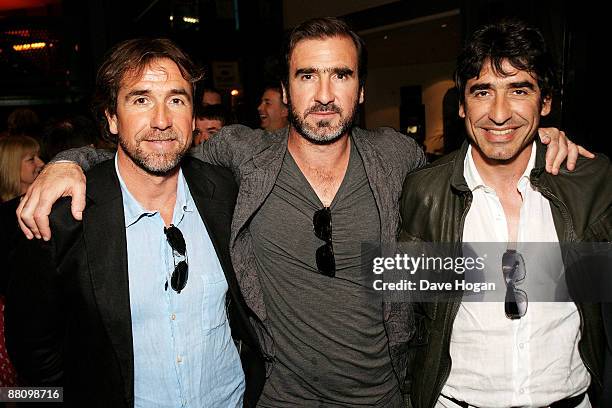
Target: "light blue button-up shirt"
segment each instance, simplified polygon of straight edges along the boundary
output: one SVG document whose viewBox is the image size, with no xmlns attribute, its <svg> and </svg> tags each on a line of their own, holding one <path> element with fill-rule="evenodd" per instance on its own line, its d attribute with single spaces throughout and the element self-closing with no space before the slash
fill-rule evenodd
<svg viewBox="0 0 612 408">
<path fill-rule="evenodd" d="M 242 406 L 245 383 L 239 356 L 232 339 L 225 307 L 225 298 L 228 286 L 214 247 L 196 207 L 181 170 L 178 178 L 177 195 L 172 224 L 181 230 L 186 243 L 189 274 L 185 288 L 178 294 L 171 288 L 170 279 L 176 261 L 164 233 L 164 222 L 159 212 L 147 211 L 131 195 L 119 173 L 115 156 L 115 166 L 121 187 L 124 209 L 127 244 L 129 285 L 134 357 L 134 386 L 135 408 L 188 407 L 192 408 L 213 407 L 225 408 Z"/>
</svg>

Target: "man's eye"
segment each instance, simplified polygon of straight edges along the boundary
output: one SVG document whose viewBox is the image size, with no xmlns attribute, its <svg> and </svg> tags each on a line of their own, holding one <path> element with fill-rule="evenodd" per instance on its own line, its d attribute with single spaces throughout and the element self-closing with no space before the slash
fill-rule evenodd
<svg viewBox="0 0 612 408">
<path fill-rule="evenodd" d="M 310 74 L 304 74 L 303 76 L 302 74 L 302 79 L 304 80 L 308 80 L 312 79 L 313 76 Z"/>
<path fill-rule="evenodd" d="M 489 94 L 488 91 L 486 91 L 482 90 L 484 91 L 479 91 L 475 92 L 474 96 L 479 97 L 483 97 L 488 95 Z"/>
<path fill-rule="evenodd" d="M 336 75 L 337 79 L 342 80 L 348 77 L 346 76 L 348 75 L 340 73 Z"/>
<path fill-rule="evenodd" d="M 178 98 L 172 98 L 171 102 L 174 104 L 184 104 L 184 101 L 182 99 Z"/>
<path fill-rule="evenodd" d="M 515 89 L 513 93 L 516 95 L 526 95 L 529 93 L 526 90 L 522 89 Z"/>
<path fill-rule="evenodd" d="M 136 99 L 135 99 L 134 103 L 137 104 L 145 104 L 147 100 L 145 99 L 147 98 L 141 97 Z"/>
</svg>

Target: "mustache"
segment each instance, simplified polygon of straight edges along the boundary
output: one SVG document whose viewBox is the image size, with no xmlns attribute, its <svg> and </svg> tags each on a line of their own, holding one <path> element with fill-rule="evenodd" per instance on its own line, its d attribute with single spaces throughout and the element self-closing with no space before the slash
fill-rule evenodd
<svg viewBox="0 0 612 408">
<path fill-rule="evenodd" d="M 304 116 L 305 116 L 312 113 L 325 112 L 331 112 L 335 113 L 342 114 L 342 109 L 338 106 L 333 103 L 327 104 L 325 105 L 320 103 L 316 103 L 315 105 L 311 107 L 305 112 Z"/>
<path fill-rule="evenodd" d="M 161 131 L 150 131 L 138 138 L 139 142 L 144 140 L 151 141 L 165 141 L 172 140 L 180 138 L 179 137 L 178 133 L 172 129 Z"/>
</svg>

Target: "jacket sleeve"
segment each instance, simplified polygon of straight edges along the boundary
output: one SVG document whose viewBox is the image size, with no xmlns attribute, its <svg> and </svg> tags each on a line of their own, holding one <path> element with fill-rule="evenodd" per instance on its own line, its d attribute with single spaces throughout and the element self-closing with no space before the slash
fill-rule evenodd
<svg viewBox="0 0 612 408">
<path fill-rule="evenodd" d="M 189 152 L 190 155 L 202 161 L 227 168 L 232 171 L 237 184 L 240 184 L 240 178 L 243 164 L 253 157 L 254 152 L 258 149 L 259 140 L 261 140 L 261 131 L 256 131 L 242 125 L 230 125 L 224 127 L 209 140 L 193 148 Z"/>
<path fill-rule="evenodd" d="M 90 147 L 82 147 L 65 150 L 59 153 L 51 160 L 51 163 L 59 161 L 69 161 L 74 162 L 80 165 L 84 172 L 89 170 L 98 164 L 114 157 L 115 152 L 103 149 L 98 149 Z"/>
<path fill-rule="evenodd" d="M 229 125 L 222 128 L 209 140 L 191 149 L 190 154 L 196 158 L 206 162 L 228 168 L 235 172 L 243 160 L 246 154 L 253 151 L 254 133 L 252 129 L 242 125 Z"/>
<path fill-rule="evenodd" d="M 43 386 L 61 385 L 63 373 L 63 364 L 62 345 L 65 326 L 63 316 L 62 297 L 59 274 L 54 261 L 54 241 L 31 240 L 20 238 L 20 242 L 14 255 L 9 262 L 10 279 L 7 294 L 7 302 L 5 312 L 5 332 L 7 349 L 19 376 L 29 385 Z"/>
</svg>

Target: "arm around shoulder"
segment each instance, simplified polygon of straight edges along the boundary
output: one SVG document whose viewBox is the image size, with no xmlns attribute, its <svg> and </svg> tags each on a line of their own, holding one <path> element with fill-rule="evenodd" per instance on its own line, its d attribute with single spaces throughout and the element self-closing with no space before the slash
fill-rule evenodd
<svg viewBox="0 0 612 408">
<path fill-rule="evenodd" d="M 92 148 L 92 147 L 85 146 L 83 147 L 66 150 L 59 153 L 49 162 L 54 163 L 60 161 L 68 161 L 76 163 L 85 171 L 87 171 L 96 165 L 113 157 L 115 153 L 109 150 Z"/>
</svg>

